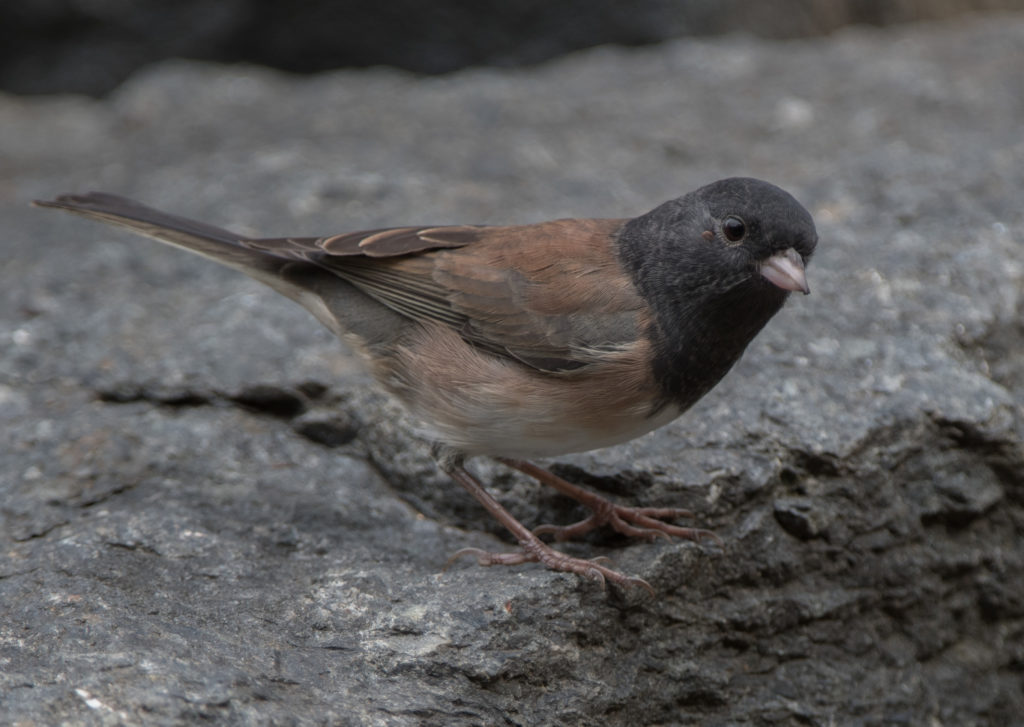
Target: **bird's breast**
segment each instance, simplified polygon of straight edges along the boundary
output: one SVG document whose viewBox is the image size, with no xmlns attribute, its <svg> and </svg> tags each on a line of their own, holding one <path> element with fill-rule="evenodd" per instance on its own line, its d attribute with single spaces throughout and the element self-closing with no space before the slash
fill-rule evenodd
<svg viewBox="0 0 1024 727">
<path fill-rule="evenodd" d="M 475 349 L 447 326 L 433 325 L 424 327 L 397 348 L 386 364 L 375 367 L 376 378 L 425 425 L 430 435 L 468 455 L 485 455 L 518 458 L 546 457 L 600 448 L 628 441 L 661 426 L 675 418 L 681 411 L 673 404 L 659 405 L 660 393 L 651 371 L 649 346 L 644 340 L 607 354 L 605 360 L 562 375 L 537 371 L 516 361 Z"/>
</svg>

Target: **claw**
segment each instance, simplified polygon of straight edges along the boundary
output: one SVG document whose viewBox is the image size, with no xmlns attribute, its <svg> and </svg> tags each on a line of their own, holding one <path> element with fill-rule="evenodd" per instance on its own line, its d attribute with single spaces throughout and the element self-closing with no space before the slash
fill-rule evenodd
<svg viewBox="0 0 1024 727">
<path fill-rule="evenodd" d="M 505 565 L 516 565 L 528 562 L 540 562 L 552 570 L 563 572 L 575 573 L 598 583 L 604 591 L 609 581 L 624 588 L 642 587 L 653 597 L 655 593 L 653 587 L 646 581 L 637 577 L 627 576 L 602 564 L 611 562 L 607 557 L 601 556 L 588 560 L 572 557 L 557 551 L 538 540 L 522 543 L 522 550 L 513 552 L 491 552 L 478 548 L 472 547 L 460 549 L 449 558 L 442 570 L 447 570 L 454 561 L 464 556 L 473 556 L 480 566 Z"/>
<path fill-rule="evenodd" d="M 454 561 L 464 556 L 473 556 L 479 565 L 487 567 L 494 565 L 516 565 L 535 560 L 528 557 L 527 552 L 513 553 L 497 553 L 489 552 L 479 548 L 470 547 L 461 549 L 450 557 L 442 570 L 446 571 Z"/>
<path fill-rule="evenodd" d="M 529 462 L 507 459 L 499 459 L 503 464 L 519 470 L 544 484 L 548 485 L 590 509 L 593 514 L 583 520 L 566 526 L 540 525 L 532 531 L 534 535 L 551 534 L 559 542 L 581 536 L 599 527 L 607 525 L 623 535 L 650 540 L 660 537 L 670 540 L 677 537 L 699 542 L 703 538 L 710 537 L 721 545 L 722 541 L 718 536 L 708 530 L 680 527 L 664 521 L 679 518 L 693 517 L 691 512 L 681 508 L 630 507 L 618 505 L 601 496 L 577 486 Z"/>
</svg>

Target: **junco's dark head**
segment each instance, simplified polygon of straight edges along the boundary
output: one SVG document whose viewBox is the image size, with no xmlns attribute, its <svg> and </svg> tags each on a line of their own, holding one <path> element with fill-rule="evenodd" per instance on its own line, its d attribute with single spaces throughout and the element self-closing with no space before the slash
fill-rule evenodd
<svg viewBox="0 0 1024 727">
<path fill-rule="evenodd" d="M 660 290 L 673 295 L 690 297 L 722 295 L 737 286 L 743 286 L 746 292 L 782 302 L 789 291 L 809 292 L 803 271 L 816 246 L 818 238 L 812 216 L 791 194 L 769 183 L 751 178 L 730 178 L 718 181 L 664 204 L 626 224 L 621 235 L 621 253 L 628 266 L 634 270 L 639 284 L 651 296 Z"/>
<path fill-rule="evenodd" d="M 810 292 L 803 271 L 818 242 L 812 216 L 792 195 L 767 182 L 751 178 L 729 178 L 709 184 L 625 223 L 619 238 L 619 255 L 654 312 L 658 357 L 654 366 L 662 385 L 678 403 L 685 408 L 711 388 L 732 365 L 753 337 L 781 307 L 791 291 Z"/>
</svg>

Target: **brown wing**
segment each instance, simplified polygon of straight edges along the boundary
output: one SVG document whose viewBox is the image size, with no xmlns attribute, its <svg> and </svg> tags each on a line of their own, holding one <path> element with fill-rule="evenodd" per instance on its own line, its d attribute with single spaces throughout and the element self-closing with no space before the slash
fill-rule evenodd
<svg viewBox="0 0 1024 727">
<path fill-rule="evenodd" d="M 446 226 L 442 227 L 402 227 L 344 233 L 327 237 L 311 238 L 272 238 L 247 240 L 246 245 L 275 254 L 288 253 L 309 259 L 309 255 L 350 256 L 363 256 L 379 258 L 407 255 L 437 249 L 461 247 L 477 240 L 484 226 Z"/>
<path fill-rule="evenodd" d="M 595 361 L 600 353 L 627 347 L 636 341 L 645 322 L 642 316 L 646 308 L 618 260 L 611 240 L 623 221 L 613 220 L 562 220 L 523 227 L 495 228 L 480 245 L 439 254 L 432 277 L 447 289 L 453 307 L 469 318 L 464 336 L 471 341 L 497 344 L 522 361 L 544 370 L 574 368 Z"/>
<path fill-rule="evenodd" d="M 466 326 L 466 316 L 455 311 L 441 288 L 432 278 L 433 255 L 427 253 L 471 244 L 478 241 L 489 228 L 480 226 L 449 226 L 445 227 L 402 227 L 352 232 L 317 238 L 269 238 L 245 240 L 244 246 L 280 257 L 309 261 L 327 269 L 357 285 L 373 297 L 410 318 L 443 322 L 459 330 Z"/>
<path fill-rule="evenodd" d="M 600 353 L 624 348 L 635 342 L 645 323 L 645 306 L 617 261 L 612 239 L 622 220 L 562 220 L 531 225 L 507 227 L 412 227 L 352 233 L 323 238 L 251 240 L 244 244 L 278 255 L 305 259 L 329 269 L 393 309 L 414 319 L 440 321 L 458 331 L 466 340 L 488 350 L 513 357 L 538 369 L 549 371 L 569 370 L 594 362 Z"/>
</svg>

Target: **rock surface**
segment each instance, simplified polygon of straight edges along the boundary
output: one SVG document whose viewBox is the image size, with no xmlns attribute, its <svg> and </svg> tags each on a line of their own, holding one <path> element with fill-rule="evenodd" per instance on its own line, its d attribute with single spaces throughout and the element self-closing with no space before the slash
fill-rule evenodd
<svg viewBox="0 0 1024 727">
<path fill-rule="evenodd" d="M 167 724 L 523 725 L 1014 724 L 1024 712 L 1024 207 L 1024 17 L 841 33 L 830 40 L 771 42 L 739 38 L 591 51 L 527 71 L 478 70 L 426 81 L 383 69 L 295 79 L 255 68 L 170 62 L 136 76 L 109 99 L 0 97 L 0 208 L 4 221 L 0 323 L 0 418 L 6 435 L 0 480 L 0 723 Z M 306 312 L 243 277 L 177 251 L 26 204 L 67 190 L 104 189 L 255 234 L 320 233 L 399 223 L 522 222 L 566 215 L 632 215 L 715 178 L 738 174 L 764 177 L 789 189 L 814 212 L 822 241 L 810 272 L 813 296 L 791 301 L 722 384 L 680 421 L 629 445 L 557 460 L 557 471 L 633 504 L 686 506 L 724 538 L 724 550 L 684 543 L 626 544 L 604 534 L 565 549 L 608 558 L 655 585 L 655 600 L 532 567 L 493 570 L 445 560 L 462 546 L 503 548 L 504 535 L 463 492 L 437 474 L 407 421 L 371 390 L 352 359 Z M 504 503 L 530 524 L 579 517 L 563 500 L 482 460 L 475 465 Z"/>
</svg>

